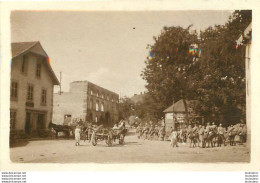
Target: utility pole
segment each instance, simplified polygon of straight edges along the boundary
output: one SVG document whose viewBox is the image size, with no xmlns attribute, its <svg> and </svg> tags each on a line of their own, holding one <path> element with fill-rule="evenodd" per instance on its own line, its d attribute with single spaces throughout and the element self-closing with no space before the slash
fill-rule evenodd
<svg viewBox="0 0 260 183">
<path fill-rule="evenodd" d="M 62 76 L 62 72 L 60 70 L 60 86 L 59 84 L 60 88 L 60 96 L 61 94 L 61 82 Z"/>
</svg>

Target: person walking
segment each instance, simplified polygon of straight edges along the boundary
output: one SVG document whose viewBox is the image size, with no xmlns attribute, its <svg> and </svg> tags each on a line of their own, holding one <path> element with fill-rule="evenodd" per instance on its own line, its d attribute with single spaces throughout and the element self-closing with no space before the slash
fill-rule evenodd
<svg viewBox="0 0 260 183">
<path fill-rule="evenodd" d="M 170 140 L 171 142 L 170 143 L 173 148 L 175 146 L 178 147 L 178 135 L 176 130 L 175 130 L 173 131 L 172 131 Z"/>
<path fill-rule="evenodd" d="M 220 138 L 220 144 L 221 142 L 225 145 L 224 146 L 226 145 L 226 140 L 224 135 L 225 133 L 225 127 L 224 129 L 222 125 L 220 122 L 218 129 L 217 127 L 217 132 Z M 221 147 L 221 144 L 220 145 Z"/>
<path fill-rule="evenodd" d="M 205 130 L 205 129 L 204 125 L 200 125 L 199 128 L 199 147 L 203 147 L 203 137 Z"/>
<path fill-rule="evenodd" d="M 196 123 L 192 130 L 193 136 L 193 142 L 196 148 L 196 144 L 197 142 L 199 148 L 199 129 L 197 124 Z"/>
<path fill-rule="evenodd" d="M 80 125 L 77 125 L 75 129 L 75 138 L 76 144 L 74 145 L 79 146 L 80 144 L 80 136 L 81 130 Z"/>
<path fill-rule="evenodd" d="M 159 134 L 161 142 L 162 140 L 163 142 L 166 134 L 165 127 L 165 126 L 162 126 L 160 129 Z"/>
<path fill-rule="evenodd" d="M 88 125 L 88 130 L 87 128 L 88 132 L 87 135 L 88 133 L 88 138 L 89 144 L 91 142 L 91 138 L 93 130 L 93 127 L 91 123 Z"/>
</svg>

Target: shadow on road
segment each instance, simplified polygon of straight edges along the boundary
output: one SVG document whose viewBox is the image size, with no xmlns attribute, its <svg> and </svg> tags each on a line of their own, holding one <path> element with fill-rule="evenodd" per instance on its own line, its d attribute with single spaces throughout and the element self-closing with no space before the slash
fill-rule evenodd
<svg viewBox="0 0 260 183">
<path fill-rule="evenodd" d="M 24 141 L 19 141 L 11 143 L 10 144 L 10 148 L 21 147 L 25 146 L 30 143 L 29 142 L 28 140 L 22 140 Z"/>
<path fill-rule="evenodd" d="M 119 147 L 134 146 L 138 146 L 143 144 L 136 142 L 124 142 L 126 143 L 122 145 L 117 143 L 113 143 L 112 146 L 108 146 L 107 144 L 102 143 L 98 144 L 95 146 L 92 147 L 106 147 L 110 148 L 115 147 Z M 92 146 L 92 144 L 88 143 L 81 143 L 80 145 L 81 147 Z"/>
</svg>

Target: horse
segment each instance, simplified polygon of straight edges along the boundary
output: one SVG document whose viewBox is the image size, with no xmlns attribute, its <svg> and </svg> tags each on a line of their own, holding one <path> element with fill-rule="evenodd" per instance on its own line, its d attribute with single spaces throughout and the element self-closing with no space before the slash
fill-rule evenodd
<svg viewBox="0 0 260 183">
<path fill-rule="evenodd" d="M 209 131 L 211 132 L 205 131 L 202 135 L 202 147 L 205 148 L 205 147 L 209 148 L 211 145 L 211 147 L 215 147 L 215 145 L 217 142 L 217 136 L 215 131 Z"/>
<path fill-rule="evenodd" d="M 188 138 L 190 139 L 190 148 L 192 146 L 193 147 L 197 147 L 196 143 L 198 143 L 199 135 L 197 132 L 190 131 L 188 134 Z"/>
<path fill-rule="evenodd" d="M 144 140 L 147 139 L 148 139 L 149 128 L 145 128 L 142 132 L 142 133 Z"/>
<path fill-rule="evenodd" d="M 68 138 L 70 134 L 70 131 L 73 131 L 70 126 L 64 125 L 58 125 L 51 122 L 50 122 L 48 126 L 49 130 L 50 129 L 52 128 L 55 132 L 55 135 L 57 139 L 58 137 L 58 133 L 61 132 L 65 133 Z"/>
<path fill-rule="evenodd" d="M 209 132 L 208 135 L 208 141 L 210 142 L 211 146 L 211 147 L 215 147 L 217 140 L 217 133 L 213 130 Z"/>
<path fill-rule="evenodd" d="M 215 139 L 216 144 L 217 142 L 217 147 L 221 147 L 222 144 L 226 145 L 225 144 L 225 142 L 224 135 L 222 135 L 218 133 L 217 132 Z"/>
<path fill-rule="evenodd" d="M 202 134 L 202 148 L 209 147 L 210 142 L 208 136 L 208 131 L 204 131 Z M 207 145 L 208 143 L 208 147 Z"/>
<path fill-rule="evenodd" d="M 181 130 L 179 134 L 179 141 L 182 143 L 186 143 L 187 136 L 185 132 L 186 131 Z"/>
<path fill-rule="evenodd" d="M 236 144 L 235 140 L 235 136 L 238 135 L 237 130 L 233 128 L 234 129 L 231 129 L 228 133 L 230 144 L 230 146 L 235 146 Z"/>
</svg>

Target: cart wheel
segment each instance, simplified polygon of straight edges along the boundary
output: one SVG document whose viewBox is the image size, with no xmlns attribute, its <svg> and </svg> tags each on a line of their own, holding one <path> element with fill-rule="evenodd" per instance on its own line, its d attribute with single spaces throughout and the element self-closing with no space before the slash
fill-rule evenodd
<svg viewBox="0 0 260 183">
<path fill-rule="evenodd" d="M 95 132 L 93 132 L 91 138 L 91 142 L 93 146 L 96 146 L 97 144 Z"/>
<path fill-rule="evenodd" d="M 108 135 L 106 142 L 109 147 L 112 146 L 112 138 Z"/>
</svg>

